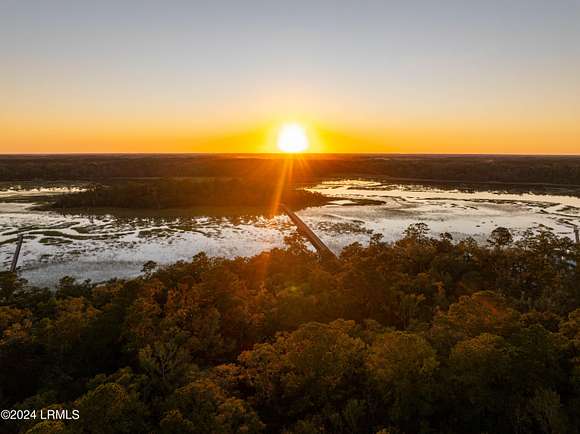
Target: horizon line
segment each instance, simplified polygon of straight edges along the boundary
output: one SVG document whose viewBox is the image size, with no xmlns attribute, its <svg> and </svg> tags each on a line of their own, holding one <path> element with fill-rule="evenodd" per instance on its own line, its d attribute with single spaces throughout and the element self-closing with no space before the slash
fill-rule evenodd
<svg viewBox="0 0 580 434">
<path fill-rule="evenodd" d="M 352 156 L 421 156 L 444 157 L 474 157 L 478 156 L 487 157 L 580 157 L 580 153 L 563 153 L 558 154 L 542 153 L 531 153 L 527 154 L 517 153 L 410 153 L 388 152 L 322 152 L 318 153 L 310 152 L 298 153 L 294 154 L 290 153 L 274 152 L 31 152 L 26 153 L 0 153 L 0 158 L 9 157 L 73 156 L 162 156 L 166 155 L 185 156 L 255 156 L 288 157 Z"/>
</svg>

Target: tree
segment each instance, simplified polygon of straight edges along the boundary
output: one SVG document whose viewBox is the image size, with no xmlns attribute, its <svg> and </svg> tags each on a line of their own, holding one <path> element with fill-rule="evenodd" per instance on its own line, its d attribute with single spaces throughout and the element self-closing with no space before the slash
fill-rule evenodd
<svg viewBox="0 0 580 434">
<path fill-rule="evenodd" d="M 166 405 L 168 409 L 161 420 L 160 425 L 163 433 L 172 434 L 184 433 L 199 434 L 211 433 L 222 434 L 245 433 L 252 434 L 262 432 L 264 426 L 257 415 L 246 402 L 238 398 L 229 396 L 216 384 L 208 378 L 200 378 L 178 389 L 174 393 L 167 401 Z"/>
<path fill-rule="evenodd" d="M 357 393 L 357 376 L 361 373 L 364 344 L 359 338 L 350 336 L 356 328 L 353 322 L 335 321 L 329 324 L 308 323 L 291 333 L 280 333 L 273 344 L 257 344 L 253 350 L 242 353 L 239 358 L 247 383 L 254 391 L 254 399 L 258 406 L 266 406 L 281 419 L 293 419 L 332 403 L 343 402 Z"/>
<path fill-rule="evenodd" d="M 100 385 L 75 401 L 75 405 L 81 416 L 74 424 L 75 432 L 98 434 L 132 433 L 141 432 L 146 432 L 149 428 L 146 420 L 148 411 L 135 392 L 128 392 L 122 385 L 115 383 L 106 383 Z"/>
<path fill-rule="evenodd" d="M 439 365 L 436 352 L 424 338 L 415 334 L 404 332 L 388 332 L 376 337 L 366 357 L 365 364 L 372 387 L 378 393 L 389 417 L 384 421 L 390 420 L 408 429 L 416 432 L 426 428 L 421 426 L 420 421 L 429 417 L 433 412 L 435 376 Z"/>
<path fill-rule="evenodd" d="M 509 412 L 508 404 L 510 400 L 513 387 L 513 382 L 511 377 L 514 348 L 508 344 L 503 337 L 487 333 L 483 333 L 477 336 L 464 340 L 455 345 L 449 357 L 449 365 L 452 389 L 449 393 L 463 404 L 455 409 L 455 416 L 464 431 L 475 433 L 510 429 Z"/>
<path fill-rule="evenodd" d="M 500 249 L 512 243 L 513 239 L 511 232 L 507 228 L 503 227 L 498 227 L 492 231 L 490 238 L 488 239 L 488 243 L 496 249 Z"/>
<path fill-rule="evenodd" d="M 476 293 L 471 296 L 462 296 L 457 303 L 452 304 L 447 313 L 441 313 L 436 317 L 430 332 L 431 338 L 440 351 L 447 352 L 458 342 L 469 337 L 476 337 L 483 333 L 488 333 L 500 336 L 508 336 L 518 329 L 520 314 L 508 306 L 506 299 L 490 291 Z"/>
</svg>

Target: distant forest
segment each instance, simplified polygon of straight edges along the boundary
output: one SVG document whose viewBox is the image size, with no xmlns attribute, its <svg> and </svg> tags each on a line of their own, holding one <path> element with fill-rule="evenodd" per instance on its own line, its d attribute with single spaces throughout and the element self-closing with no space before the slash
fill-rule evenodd
<svg viewBox="0 0 580 434">
<path fill-rule="evenodd" d="M 13 273 L 0 273 L 0 407 L 7 409 L 77 409 L 81 418 L 69 421 L 1 421 L 2 433 L 189 433 L 384 434 L 445 433 L 579 433 L 580 422 L 580 246 L 546 231 L 526 234 L 515 242 L 507 229 L 496 228 L 484 246 L 471 239 L 455 242 L 448 233 L 432 239 L 424 223 L 410 226 L 402 239 L 390 244 L 375 235 L 367 248 L 357 243 L 344 248 L 339 258 L 320 259 L 297 237 L 288 238 L 286 247 L 247 258 L 225 259 L 198 254 L 191 260 L 160 269 L 152 262 L 145 264 L 142 277 L 97 285 L 64 277 L 55 290 L 30 287 Z"/>
<path fill-rule="evenodd" d="M 109 185 L 96 185 L 81 192 L 70 193 L 58 196 L 51 207 L 60 209 L 106 207 L 145 209 L 158 209 L 199 206 L 241 206 L 272 207 L 274 199 L 291 207 L 298 209 L 309 206 L 323 205 L 330 200 L 321 194 L 298 189 L 285 185 L 278 187 L 277 182 L 262 182 L 233 179 L 227 179 L 216 179 L 194 180 L 160 179 L 120 182 Z"/>
<path fill-rule="evenodd" d="M 534 183 L 573 185 L 580 186 L 580 157 L 566 157 L 532 156 L 528 157 L 506 156 L 408 156 L 390 155 L 376 156 L 354 155 L 320 155 L 293 159 L 292 172 L 294 180 L 307 180 L 324 177 L 343 176 L 377 176 L 394 178 L 471 182 Z M 250 156 L 212 155 L 168 155 L 164 155 L 22 156 L 0 156 L 0 181 L 53 180 L 99 180 L 117 178 L 162 177 L 255 177 L 268 180 L 277 175 L 288 160 L 277 156 L 260 155 Z"/>
</svg>

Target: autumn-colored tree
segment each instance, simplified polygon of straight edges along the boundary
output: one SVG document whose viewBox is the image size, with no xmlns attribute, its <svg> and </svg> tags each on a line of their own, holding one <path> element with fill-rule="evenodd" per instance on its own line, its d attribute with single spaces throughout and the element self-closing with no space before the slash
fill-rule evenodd
<svg viewBox="0 0 580 434">
<path fill-rule="evenodd" d="M 367 246 L 356 244 L 346 247 L 337 259 L 320 259 L 298 235 L 287 239 L 287 245 L 249 258 L 212 258 L 202 253 L 167 267 L 146 266 L 141 277 L 98 284 L 63 278 L 53 289 L 34 288 L 12 273 L 0 273 L 0 405 L 11 409 L 80 409 L 79 421 L 31 421 L 1 424 L 0 432 L 67 433 L 149 432 L 282 433 L 476 433 L 487 432 L 574 433 L 580 429 L 580 301 L 579 246 L 546 230 L 532 231 L 510 241 L 504 231 L 493 232 L 491 245 L 480 245 L 471 238 L 455 242 L 449 234 L 430 238 L 427 226 L 414 224 L 400 240 L 391 244 L 374 235 Z"/>
</svg>

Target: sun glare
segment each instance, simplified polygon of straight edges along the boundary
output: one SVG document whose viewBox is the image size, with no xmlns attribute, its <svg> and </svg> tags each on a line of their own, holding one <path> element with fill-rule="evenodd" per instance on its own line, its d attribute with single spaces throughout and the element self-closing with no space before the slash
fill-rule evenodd
<svg viewBox="0 0 580 434">
<path fill-rule="evenodd" d="M 279 132 L 278 137 L 277 145 L 280 151 L 288 153 L 297 153 L 305 151 L 308 148 L 309 144 L 305 129 L 299 124 L 292 123 L 283 125 Z"/>
</svg>

